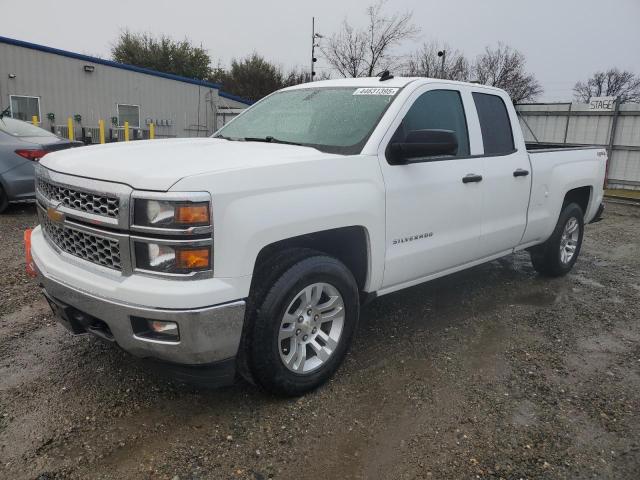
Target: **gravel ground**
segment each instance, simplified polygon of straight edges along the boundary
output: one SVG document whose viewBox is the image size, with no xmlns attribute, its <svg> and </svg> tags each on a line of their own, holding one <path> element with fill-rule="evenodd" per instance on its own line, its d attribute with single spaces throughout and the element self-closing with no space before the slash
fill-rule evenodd
<svg viewBox="0 0 640 480">
<path fill-rule="evenodd" d="M 640 478 L 640 207 L 609 204 L 605 220 L 588 227 L 580 260 L 570 276 L 551 280 L 537 277 L 524 253 L 378 299 L 363 310 L 360 330 L 350 355 L 334 379 L 322 389 L 296 400 L 274 399 L 243 383 L 223 390 L 203 390 L 179 385 L 119 350 L 90 337 L 72 337 L 54 321 L 35 284 L 23 276 L 22 229 L 35 223 L 33 208 L 14 208 L 0 218 L 0 263 L 3 267 L 0 289 L 0 478 L 23 479 L 147 478 L 152 479 L 262 479 L 351 478 L 355 479 L 528 478 Z"/>
</svg>

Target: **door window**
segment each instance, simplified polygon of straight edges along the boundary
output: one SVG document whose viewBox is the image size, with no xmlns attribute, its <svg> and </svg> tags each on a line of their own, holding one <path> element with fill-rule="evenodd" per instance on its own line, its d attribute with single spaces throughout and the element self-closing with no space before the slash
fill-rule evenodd
<svg viewBox="0 0 640 480">
<path fill-rule="evenodd" d="M 429 129 L 440 129 L 453 131 L 456 135 L 458 143 L 457 157 L 468 156 L 470 151 L 467 124 L 460 92 L 452 90 L 432 90 L 423 94 L 416 100 L 407 113 L 395 133 L 391 142 L 403 142 L 410 131 Z"/>
<path fill-rule="evenodd" d="M 480 123 L 485 155 L 502 155 L 511 153 L 515 151 L 514 143 L 511 125 L 506 106 L 501 97 L 495 95 L 473 92 L 473 97 Z"/>
<path fill-rule="evenodd" d="M 18 119 L 25 121 L 32 121 L 33 116 L 37 116 L 39 121 L 41 121 L 40 110 L 39 97 L 10 95 L 12 117 Z"/>
</svg>

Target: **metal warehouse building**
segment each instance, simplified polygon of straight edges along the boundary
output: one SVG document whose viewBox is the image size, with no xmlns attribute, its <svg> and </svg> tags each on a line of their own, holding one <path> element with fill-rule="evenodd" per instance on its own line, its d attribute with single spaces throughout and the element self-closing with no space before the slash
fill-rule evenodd
<svg viewBox="0 0 640 480">
<path fill-rule="evenodd" d="M 218 84 L 183 77 L 8 38 L 0 37 L 0 111 L 7 109 L 13 117 L 31 121 L 35 115 L 41 126 L 62 136 L 69 137 L 68 124 L 72 125 L 73 138 L 97 142 L 99 120 L 104 121 L 106 141 L 124 140 L 124 124 L 128 122 L 130 139 L 149 138 L 151 123 L 156 137 L 192 137 L 209 135 L 228 118 L 252 102 L 221 91 Z"/>
</svg>

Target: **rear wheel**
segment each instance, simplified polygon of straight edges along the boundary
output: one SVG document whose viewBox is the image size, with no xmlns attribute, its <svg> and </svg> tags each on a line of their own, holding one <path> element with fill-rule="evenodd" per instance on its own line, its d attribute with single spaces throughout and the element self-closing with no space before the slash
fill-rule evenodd
<svg viewBox="0 0 640 480">
<path fill-rule="evenodd" d="M 0 213 L 3 213 L 6 209 L 8 205 L 8 199 L 6 194 L 4 190 L 0 184 Z"/>
<path fill-rule="evenodd" d="M 583 213 L 579 205 L 571 202 L 563 208 L 554 231 L 551 236 L 545 243 L 530 250 L 531 259 L 534 267 L 541 274 L 554 277 L 562 276 L 569 272 L 577 260 L 582 244 L 584 228 Z"/>
<path fill-rule="evenodd" d="M 331 377 L 345 357 L 357 324 L 359 312 L 359 298 L 357 285 L 353 276 L 346 266 L 333 257 L 317 254 L 303 259 L 294 264 L 279 277 L 257 308 L 255 321 L 252 327 L 249 349 L 249 365 L 254 380 L 266 390 L 279 395 L 296 396 L 318 387 Z"/>
</svg>

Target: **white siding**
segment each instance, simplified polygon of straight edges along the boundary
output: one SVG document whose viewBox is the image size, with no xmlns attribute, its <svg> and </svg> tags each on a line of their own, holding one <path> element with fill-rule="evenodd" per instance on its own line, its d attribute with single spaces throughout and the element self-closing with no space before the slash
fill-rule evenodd
<svg viewBox="0 0 640 480">
<path fill-rule="evenodd" d="M 80 113 L 83 126 L 96 126 L 99 119 L 104 119 L 107 127 L 111 126 L 111 117 L 117 117 L 117 103 L 139 105 L 141 126 L 145 128 L 145 119 L 168 120 L 172 126 L 156 125 L 157 136 L 175 136 L 179 137 L 204 136 L 214 131 L 216 119 L 215 111 L 219 104 L 242 108 L 247 105 L 220 96 L 217 89 L 132 71 L 0 42 L 0 105 L 4 108 L 9 105 L 9 95 L 30 95 L 40 97 L 41 125 L 48 130 L 52 123 L 47 119 L 47 113 L 55 113 L 55 124 L 66 125 L 68 118 Z M 92 65 L 96 68 L 91 74 L 84 71 L 84 65 Z M 8 78 L 11 73 L 16 78 Z"/>
</svg>

